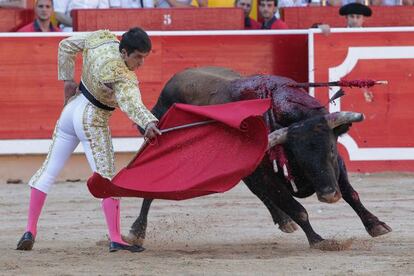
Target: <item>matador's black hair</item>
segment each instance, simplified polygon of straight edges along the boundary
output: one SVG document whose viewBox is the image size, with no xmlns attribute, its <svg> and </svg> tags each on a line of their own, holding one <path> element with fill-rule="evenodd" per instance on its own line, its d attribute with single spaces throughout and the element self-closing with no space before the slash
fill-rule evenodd
<svg viewBox="0 0 414 276">
<path fill-rule="evenodd" d="M 147 33 L 142 29 L 138 27 L 133 27 L 135 28 L 132 28 L 127 32 L 123 34 L 120 42 L 119 49 L 120 52 L 123 49 L 125 49 L 128 55 L 132 53 L 136 50 L 137 50 L 142 53 L 147 53 L 151 51 L 152 45 L 151 41 Z"/>
</svg>

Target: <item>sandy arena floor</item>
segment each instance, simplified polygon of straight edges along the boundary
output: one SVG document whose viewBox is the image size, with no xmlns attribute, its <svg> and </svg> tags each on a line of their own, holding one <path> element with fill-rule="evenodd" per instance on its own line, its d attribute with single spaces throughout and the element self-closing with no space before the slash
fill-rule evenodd
<svg viewBox="0 0 414 276">
<path fill-rule="evenodd" d="M 135 254 L 126 252 L 108 253 L 106 242 L 106 228 L 99 200 L 92 198 L 83 182 L 73 183 L 58 183 L 49 195 L 39 224 L 38 235 L 34 250 L 30 252 L 14 251 L 17 242 L 24 231 L 30 190 L 26 185 L 0 183 L 0 275 L 299 275 L 414 275 L 414 174 L 377 174 L 373 175 L 351 175 L 351 181 L 368 209 L 393 228 L 393 233 L 373 239 L 366 233 L 362 224 L 354 212 L 343 200 L 333 205 L 324 204 L 317 201 L 315 196 L 301 201 L 309 213 L 313 227 L 322 237 L 343 240 L 354 238 L 351 249 L 337 252 L 324 252 L 309 248 L 304 233 L 300 230 L 292 234 L 285 234 L 272 224 L 271 218 L 264 206 L 241 184 L 227 193 L 179 202 L 169 201 L 155 201 L 150 214 L 149 226 L 145 252 Z M 121 204 L 123 233 L 126 233 L 138 213 L 141 199 L 124 199 Z"/>
</svg>

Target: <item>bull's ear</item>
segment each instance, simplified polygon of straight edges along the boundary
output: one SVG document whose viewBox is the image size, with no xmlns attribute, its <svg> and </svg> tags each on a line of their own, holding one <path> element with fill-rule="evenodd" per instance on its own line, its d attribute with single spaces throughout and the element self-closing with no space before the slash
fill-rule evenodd
<svg viewBox="0 0 414 276">
<path fill-rule="evenodd" d="M 352 123 L 346 123 L 348 124 L 343 124 L 338 126 L 333 129 L 334 134 L 338 137 L 339 136 L 347 132 L 348 132 L 352 125 Z"/>
</svg>

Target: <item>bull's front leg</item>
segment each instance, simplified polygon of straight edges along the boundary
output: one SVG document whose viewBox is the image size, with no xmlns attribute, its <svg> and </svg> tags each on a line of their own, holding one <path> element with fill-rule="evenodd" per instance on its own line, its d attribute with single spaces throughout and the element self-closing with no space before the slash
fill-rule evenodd
<svg viewBox="0 0 414 276">
<path fill-rule="evenodd" d="M 275 225 L 278 224 L 281 231 L 287 233 L 292 233 L 299 229 L 298 228 L 297 224 L 285 213 L 272 202 L 270 200 L 269 203 L 271 207 L 270 211 L 272 216 L 273 221 Z"/>
<path fill-rule="evenodd" d="M 386 234 L 392 231 L 391 227 L 385 223 L 381 221 L 374 215 L 364 207 L 360 200 L 358 193 L 354 190 L 350 183 L 348 179 L 346 166 L 342 158 L 338 155 L 338 162 L 340 170 L 339 182 L 339 186 L 343 197 L 346 202 L 351 206 L 360 218 L 367 232 L 373 237 L 375 237 Z"/>
<path fill-rule="evenodd" d="M 267 194 L 270 200 L 292 219 L 302 228 L 306 235 L 309 243 L 312 248 L 329 249 L 324 247 L 324 239 L 315 232 L 311 226 L 308 218 L 308 214 L 304 207 L 297 201 L 293 197 L 284 185 L 282 180 L 269 168 L 262 164 L 256 169 L 254 173 L 247 177 L 246 184 L 252 192 L 260 198 L 260 195 Z"/>
<path fill-rule="evenodd" d="M 255 189 L 254 185 L 257 181 L 254 180 L 254 177 L 250 178 L 246 177 L 248 178 L 242 179 L 249 188 L 262 202 L 266 206 L 272 217 L 272 219 L 275 225 L 279 225 L 280 230 L 286 233 L 291 233 L 297 230 L 299 228 L 296 224 L 292 219 L 276 206 L 268 194 L 264 189 Z"/>
<path fill-rule="evenodd" d="M 127 237 L 123 237 L 124 240 L 129 243 L 134 245 L 138 245 L 142 246 L 145 240 L 147 225 L 147 220 L 149 211 L 151 204 L 153 201 L 153 199 L 144 199 L 142 205 L 139 216 L 138 217 L 134 222 L 131 227 L 129 233 Z"/>
</svg>

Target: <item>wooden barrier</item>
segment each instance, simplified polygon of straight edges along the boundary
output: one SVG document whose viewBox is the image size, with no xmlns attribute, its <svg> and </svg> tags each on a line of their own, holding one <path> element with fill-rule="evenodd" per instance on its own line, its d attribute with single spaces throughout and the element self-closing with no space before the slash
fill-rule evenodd
<svg viewBox="0 0 414 276">
<path fill-rule="evenodd" d="M 32 9 L 10 8 L 0 8 L 0 32 L 13 32 L 33 20 L 33 18 L 34 14 Z"/>
<path fill-rule="evenodd" d="M 91 31 L 99 29 L 109 29 L 115 31 L 123 31 L 128 29 L 132 26 L 140 26 L 147 30 L 238 30 L 244 28 L 243 13 L 242 9 L 232 8 L 182 8 L 166 9 L 155 8 L 151 9 L 85 9 L 72 11 L 74 31 Z M 291 29 L 308 29 L 315 23 L 326 23 L 333 27 L 345 27 L 345 19 L 338 15 L 338 7 L 290 7 L 281 9 L 282 17 Z M 366 18 L 365 27 L 408 26 L 414 26 L 414 6 L 373 6 L 373 17 Z M 0 32 L 9 32 L 14 31 L 33 20 L 33 1 L 28 1 L 28 9 L 8 8 L 0 8 Z"/>
<path fill-rule="evenodd" d="M 363 29 L 335 32 L 328 36 L 317 34 L 313 37 L 314 44 L 310 51 L 310 64 L 315 64 L 310 69 L 310 78 L 319 81 L 335 81 L 341 79 L 364 79 L 387 80 L 389 85 L 379 85 L 368 89 L 352 88 L 344 88 L 346 95 L 329 105 L 330 111 L 348 110 L 365 113 L 365 121 L 354 124 L 349 133 L 340 137 L 339 141 L 343 145 L 342 152 L 348 160 L 347 165 L 351 171 L 414 171 L 414 140 L 412 134 L 412 130 L 414 123 L 414 110 L 411 105 L 414 100 L 414 28 L 391 29 L 381 28 L 367 32 Z M 310 92 L 324 103 L 328 103 L 328 97 L 337 91 L 338 87 L 330 89 L 326 88 L 318 88 Z"/>
<path fill-rule="evenodd" d="M 307 81 L 307 34 L 276 35 L 265 31 L 266 35 L 216 35 L 208 32 L 204 35 L 171 35 L 151 36 L 153 44 L 152 54 L 146 59 L 144 66 L 137 71 L 143 98 L 145 104 L 150 107 L 154 105 L 165 82 L 175 73 L 186 68 L 208 65 L 225 66 L 238 71 L 245 75 L 257 74 L 262 73 L 289 76 L 300 81 Z M 55 37 L 62 34 L 50 34 L 54 36 L 26 37 L 0 37 L 0 83 L 3 88 L 0 94 L 1 112 L 6 116 L 0 116 L 0 139 L 29 139 L 50 138 L 56 121 L 62 108 L 63 82 L 57 80 L 57 55 L 58 43 L 64 37 Z M 137 131 L 129 120 L 120 111 L 116 111 L 111 120 L 111 126 L 113 137 L 137 137 Z M 79 69 L 76 77 L 79 81 Z"/>
<path fill-rule="evenodd" d="M 282 11 L 282 17 L 289 27 L 291 29 L 306 29 L 311 27 L 315 23 L 323 23 L 328 24 L 332 27 L 346 27 L 346 22 L 344 17 L 339 15 L 339 7 L 290 7 L 281 9 Z M 371 17 L 366 17 L 364 25 L 366 27 L 377 27 L 400 26 L 414 26 L 414 6 L 372 6 L 373 14 Z"/>
<path fill-rule="evenodd" d="M 345 89 L 346 96 L 328 105 L 330 111 L 347 110 L 365 113 L 365 122 L 354 124 L 349 133 L 339 138 L 340 148 L 350 171 L 370 172 L 383 171 L 414 171 L 414 140 L 411 135 L 411 129 L 414 124 L 414 109 L 410 107 L 414 97 L 414 28 L 363 28 L 359 29 L 333 29 L 331 35 L 325 36 L 314 30 L 307 31 L 197 32 L 158 32 L 150 33 L 153 43 L 153 51 L 142 68 L 137 71 L 144 102 L 149 108 L 154 104 L 165 82 L 176 72 L 189 67 L 212 65 L 229 67 L 246 75 L 263 73 L 287 76 L 301 82 L 309 80 L 326 81 L 338 80 L 343 77 L 347 79 L 373 79 L 390 81 L 388 86 L 376 86 L 370 89 Z M 62 107 L 63 83 L 57 80 L 56 60 L 58 43 L 64 34 L 34 34 L 38 37 L 27 37 L 22 34 L 13 34 L 13 36 L 0 36 L 0 83 L 3 89 L 0 95 L 1 110 L 0 123 L 0 153 L 38 153 L 36 147 L 51 137 L 54 125 Z M 112 135 L 127 145 L 138 133 L 132 124 L 120 111 L 116 111 L 111 120 Z M 335 89 L 318 88 L 309 92 L 323 103 L 327 103 L 329 95 L 335 93 Z M 22 152 L 9 146 L 9 141 L 26 141 L 30 144 L 26 147 L 34 151 Z M 308 32 L 311 44 L 308 50 Z"/>
<path fill-rule="evenodd" d="M 81 9 L 72 11 L 73 23 L 74 31 L 92 31 L 100 29 L 108 29 L 114 31 L 124 31 L 134 26 L 139 26 L 147 30 L 160 30 L 164 31 L 181 30 L 239 30 L 244 29 L 244 15 L 242 9 L 233 8 L 152 8 L 150 9 Z"/>
</svg>

